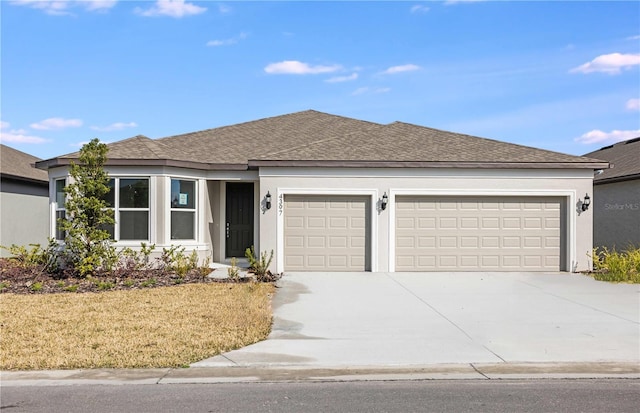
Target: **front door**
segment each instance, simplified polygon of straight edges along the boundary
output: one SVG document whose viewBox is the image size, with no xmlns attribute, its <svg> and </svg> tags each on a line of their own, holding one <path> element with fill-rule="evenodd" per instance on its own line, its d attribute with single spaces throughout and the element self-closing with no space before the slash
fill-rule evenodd
<svg viewBox="0 0 640 413">
<path fill-rule="evenodd" d="M 253 245 L 254 223 L 254 183 L 226 183 L 226 257 L 244 257 L 246 249 Z"/>
</svg>

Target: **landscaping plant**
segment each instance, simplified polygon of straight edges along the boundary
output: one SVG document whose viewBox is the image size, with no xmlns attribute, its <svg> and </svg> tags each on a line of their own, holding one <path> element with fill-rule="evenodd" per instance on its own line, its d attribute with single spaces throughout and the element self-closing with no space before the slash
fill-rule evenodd
<svg viewBox="0 0 640 413">
<path fill-rule="evenodd" d="M 620 252 L 603 247 L 593 249 L 593 277 L 597 280 L 617 282 L 640 283 L 640 248 L 630 247 L 624 251 Z"/>
<path fill-rule="evenodd" d="M 103 167 L 107 159 L 108 146 L 97 139 L 93 139 L 81 148 L 78 164 L 72 162 L 70 168 L 70 181 L 64 189 L 66 196 L 65 206 L 66 216 L 57 222 L 65 233 L 63 253 L 65 263 L 73 268 L 82 276 L 93 275 L 97 273 L 110 271 L 116 263 L 116 251 L 109 232 L 105 228 L 115 223 L 113 210 L 109 208 L 104 198 L 110 190 L 109 185 L 109 177 Z"/>
<path fill-rule="evenodd" d="M 269 255 L 266 251 L 261 253 L 259 260 L 257 257 L 253 246 L 245 250 L 245 255 L 248 260 L 251 271 L 255 274 L 257 281 L 264 282 L 268 282 L 277 280 L 278 276 L 273 274 L 269 271 L 269 267 L 272 261 L 274 253 L 272 249 Z"/>
</svg>

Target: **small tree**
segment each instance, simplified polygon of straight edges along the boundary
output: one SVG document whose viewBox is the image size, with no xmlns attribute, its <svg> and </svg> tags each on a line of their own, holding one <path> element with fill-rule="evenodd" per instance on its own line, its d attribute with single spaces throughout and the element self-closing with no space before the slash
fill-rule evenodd
<svg viewBox="0 0 640 413">
<path fill-rule="evenodd" d="M 66 261 L 70 265 L 83 276 L 94 274 L 101 270 L 110 270 L 115 263 L 116 256 L 113 241 L 106 228 L 114 223 L 113 210 L 109 209 L 104 197 L 110 191 L 108 174 L 104 171 L 103 166 L 106 162 L 108 149 L 106 144 L 102 143 L 97 139 L 93 139 L 81 148 L 78 164 L 72 162 L 70 168 L 70 183 L 65 187 L 66 199 L 65 205 L 66 213 L 66 218 L 58 221 L 65 233 L 65 245 L 63 253 Z"/>
</svg>

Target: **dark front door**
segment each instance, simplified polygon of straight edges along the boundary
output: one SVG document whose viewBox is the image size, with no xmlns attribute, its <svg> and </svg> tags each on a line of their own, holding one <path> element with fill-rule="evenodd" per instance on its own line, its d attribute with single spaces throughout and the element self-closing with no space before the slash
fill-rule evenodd
<svg viewBox="0 0 640 413">
<path fill-rule="evenodd" d="M 254 223 L 254 183 L 226 183 L 226 257 L 244 257 L 246 249 L 253 245 Z"/>
</svg>

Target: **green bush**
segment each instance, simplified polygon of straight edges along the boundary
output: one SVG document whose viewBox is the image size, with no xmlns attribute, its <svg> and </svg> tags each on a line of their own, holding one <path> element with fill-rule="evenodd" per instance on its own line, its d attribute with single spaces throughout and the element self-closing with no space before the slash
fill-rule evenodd
<svg viewBox="0 0 640 413">
<path fill-rule="evenodd" d="M 245 255 L 248 260 L 250 267 L 252 271 L 256 276 L 257 280 L 262 282 L 267 281 L 274 281 L 273 277 L 269 270 L 269 267 L 272 261 L 274 253 L 272 249 L 269 255 L 266 251 L 265 251 L 260 254 L 260 259 L 258 260 L 253 246 L 245 250 Z"/>
<path fill-rule="evenodd" d="M 610 250 L 605 247 L 593 249 L 593 275 L 595 279 L 605 281 L 635 283 L 640 283 L 640 248 L 631 247 L 621 253 L 614 250 Z"/>
</svg>

